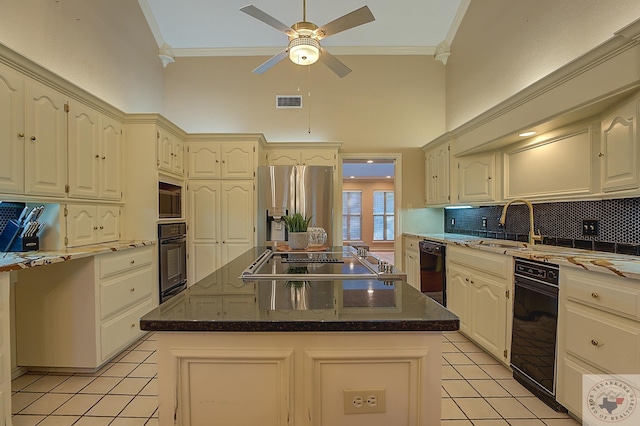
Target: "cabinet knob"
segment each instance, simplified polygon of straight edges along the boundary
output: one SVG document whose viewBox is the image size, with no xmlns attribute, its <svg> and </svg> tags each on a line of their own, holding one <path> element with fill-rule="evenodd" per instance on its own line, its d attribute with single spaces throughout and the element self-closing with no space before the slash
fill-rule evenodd
<svg viewBox="0 0 640 426">
<path fill-rule="evenodd" d="M 24 138 L 25 134 L 23 132 L 19 132 L 18 135 L 18 137 L 23 138 Z"/>
<path fill-rule="evenodd" d="M 131 328 L 135 328 L 136 324 L 134 323 L 132 323 L 131 326 Z"/>
<path fill-rule="evenodd" d="M 104 226 L 103 226 L 98 227 L 102 230 L 103 228 L 104 230 Z"/>
<path fill-rule="evenodd" d="M 226 161 L 224 160 L 222 160 L 223 165 Z"/>
<path fill-rule="evenodd" d="M 603 153 L 599 153 L 598 156 L 600 157 L 604 157 L 604 154 Z"/>
<path fill-rule="evenodd" d="M 96 226 L 94 226 L 93 229 L 96 230 L 99 228 Z"/>
<path fill-rule="evenodd" d="M 136 291 L 135 290 L 135 287 L 133 287 L 129 290 L 132 292 Z"/>
<path fill-rule="evenodd" d="M 596 299 L 599 298 L 599 294 L 598 293 L 594 291 L 594 292 L 591 293 L 591 297 Z"/>
<path fill-rule="evenodd" d="M 104 160 L 105 158 L 106 160 L 106 156 L 105 156 L 100 157 Z"/>
<path fill-rule="evenodd" d="M 100 157 L 97 153 L 95 156 L 96 159 L 99 159 Z"/>
<path fill-rule="evenodd" d="M 37 140 L 36 136 L 31 136 L 31 138 L 29 138 L 33 141 L 36 141 Z"/>
<path fill-rule="evenodd" d="M 592 338 L 591 343 L 592 345 L 598 347 L 604 345 L 600 343 L 597 340 L 593 339 Z"/>
<path fill-rule="evenodd" d="M 130 263 L 131 264 L 133 265 L 135 262 L 135 260 L 131 260 Z"/>
<path fill-rule="evenodd" d="M 490 176 L 488 176 L 488 180 L 491 180 L 493 178 Z"/>
<path fill-rule="evenodd" d="M 465 281 L 468 282 L 469 282 L 469 278 L 465 278 Z"/>
</svg>

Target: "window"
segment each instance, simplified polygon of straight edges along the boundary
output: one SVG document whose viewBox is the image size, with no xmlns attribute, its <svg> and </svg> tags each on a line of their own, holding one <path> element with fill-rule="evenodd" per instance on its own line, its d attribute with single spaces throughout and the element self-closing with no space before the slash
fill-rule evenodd
<svg viewBox="0 0 640 426">
<path fill-rule="evenodd" d="M 394 191 L 373 191 L 373 237 L 374 241 L 385 241 L 394 240 Z"/>
<path fill-rule="evenodd" d="M 348 241 L 358 241 L 362 239 L 362 191 L 343 191 L 343 240 Z"/>
</svg>

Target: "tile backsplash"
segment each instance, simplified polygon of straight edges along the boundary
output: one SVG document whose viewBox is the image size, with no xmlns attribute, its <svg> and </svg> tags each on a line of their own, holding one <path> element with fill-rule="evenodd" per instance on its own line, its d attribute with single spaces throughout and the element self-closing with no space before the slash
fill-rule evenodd
<svg viewBox="0 0 640 426">
<path fill-rule="evenodd" d="M 540 203 L 534 204 L 534 220 L 535 228 L 544 238 L 544 243 L 571 247 L 621 252 L 631 254 L 640 254 L 640 197 L 610 200 Z M 477 207 L 469 209 L 445 209 L 444 220 L 445 232 L 492 238 L 527 241 L 529 229 L 529 211 L 525 204 L 513 204 L 508 208 L 505 227 L 499 227 L 499 220 L 504 205 L 495 206 Z M 599 224 L 598 235 L 583 235 L 583 220 L 597 220 Z"/>
</svg>

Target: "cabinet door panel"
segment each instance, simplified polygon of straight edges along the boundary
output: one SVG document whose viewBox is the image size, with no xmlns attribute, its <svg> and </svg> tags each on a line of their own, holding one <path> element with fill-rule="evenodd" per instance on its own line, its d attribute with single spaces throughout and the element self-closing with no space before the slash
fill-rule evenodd
<svg viewBox="0 0 640 426">
<path fill-rule="evenodd" d="M 470 202 L 477 201 L 491 201 L 495 199 L 495 155 L 491 154 L 461 159 L 458 164 L 458 169 L 459 201 L 466 201 Z"/>
<path fill-rule="evenodd" d="M 65 111 L 65 100 L 61 94 L 47 87 L 33 81 L 28 80 L 26 86 L 27 93 L 26 116 L 26 124 L 25 175 L 25 193 L 33 195 L 41 195 L 64 196 L 67 170 L 66 166 L 67 150 L 67 115 Z"/>
<path fill-rule="evenodd" d="M 491 279 L 485 278 L 475 274 L 472 279 L 473 283 L 471 298 L 472 313 L 469 322 L 472 328 L 472 335 L 482 346 L 495 356 L 502 357 L 504 349 L 506 349 L 506 336 L 505 332 L 506 322 L 506 286 L 497 284 Z"/>
<path fill-rule="evenodd" d="M 120 234 L 119 230 L 120 228 L 120 210 L 118 207 L 104 206 L 97 207 L 98 227 L 98 234 L 97 238 L 98 242 L 118 241 Z"/>
<path fill-rule="evenodd" d="M 602 181 L 602 190 L 607 192 L 638 187 L 637 130 L 637 123 L 636 102 L 632 102 L 609 115 L 602 123 L 601 159 Z"/>
<path fill-rule="evenodd" d="M 67 224 L 68 246 L 72 247 L 91 244 L 95 243 L 97 239 L 97 233 L 96 235 L 97 225 L 96 210 L 95 206 L 69 205 L 68 207 Z"/>
<path fill-rule="evenodd" d="M 173 165 L 173 141 L 172 137 L 168 134 L 164 132 L 158 131 L 157 135 L 158 139 L 158 169 L 166 171 L 171 172 Z"/>
<path fill-rule="evenodd" d="M 253 144 L 234 144 L 224 143 L 222 146 L 221 159 L 222 157 L 221 172 L 221 176 L 224 178 L 232 178 L 236 179 L 245 178 L 252 178 L 254 169 L 253 152 Z"/>
<path fill-rule="evenodd" d="M 122 132 L 121 125 L 114 120 L 104 117 L 100 117 L 100 136 L 100 177 L 99 181 L 100 187 L 100 198 L 105 199 L 120 200 L 122 193 L 121 165 L 122 163 Z"/>
<path fill-rule="evenodd" d="M 253 246 L 254 237 L 253 216 L 253 183 L 250 181 L 239 181 L 237 182 L 224 182 L 221 184 L 222 206 L 221 219 L 222 257 L 223 263 L 228 262 Z"/>
<path fill-rule="evenodd" d="M 99 132 L 98 121 L 98 112 L 82 104 L 74 102 L 70 104 L 68 145 L 69 149 L 69 196 L 76 198 L 87 198 L 91 199 L 98 198 L 99 189 L 98 184 L 100 160 L 98 149 L 98 136 Z"/>
<path fill-rule="evenodd" d="M 460 318 L 460 331 L 470 335 L 469 320 L 469 303 L 471 287 L 470 281 L 468 277 L 467 271 L 454 264 L 449 264 L 447 278 L 447 308 Z"/>
<path fill-rule="evenodd" d="M 0 150 L 2 154 L 0 158 L 0 191 L 4 193 L 22 193 L 24 189 L 24 147 L 25 139 L 24 134 L 25 130 L 24 115 L 24 81 L 23 77 L 0 64 Z"/>
<path fill-rule="evenodd" d="M 215 179 L 220 177 L 220 156 L 219 145 L 215 143 L 196 143 L 189 143 L 188 162 L 189 166 L 188 173 L 188 177 L 192 179 Z"/>
</svg>

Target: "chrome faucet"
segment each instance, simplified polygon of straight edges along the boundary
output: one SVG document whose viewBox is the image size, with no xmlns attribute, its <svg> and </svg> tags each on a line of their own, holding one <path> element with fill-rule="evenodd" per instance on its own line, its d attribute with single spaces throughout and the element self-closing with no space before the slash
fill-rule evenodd
<svg viewBox="0 0 640 426">
<path fill-rule="evenodd" d="M 529 233 L 529 244 L 535 244 L 535 241 L 541 241 L 542 237 L 539 233 L 535 235 L 534 224 L 533 205 L 528 201 L 524 199 L 515 199 L 508 202 L 503 208 L 501 216 L 499 222 L 500 225 L 504 226 L 506 221 L 506 214 L 508 207 L 512 204 L 516 202 L 521 202 L 527 205 L 529 209 L 530 230 Z"/>
</svg>

